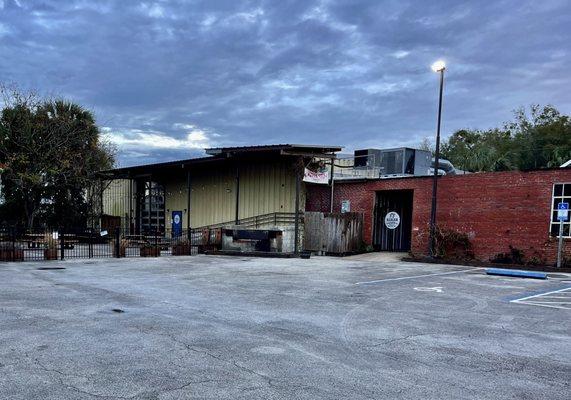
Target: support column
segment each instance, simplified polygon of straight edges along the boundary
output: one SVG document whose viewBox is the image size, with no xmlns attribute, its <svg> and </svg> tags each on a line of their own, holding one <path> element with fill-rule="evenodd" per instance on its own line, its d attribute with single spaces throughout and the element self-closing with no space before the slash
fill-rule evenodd
<svg viewBox="0 0 571 400">
<path fill-rule="evenodd" d="M 133 223 L 133 218 L 132 214 L 133 208 L 133 194 L 132 192 L 133 182 L 132 178 L 129 178 L 129 205 L 128 203 L 129 211 L 129 217 L 128 226 L 126 231 L 130 234 L 132 234 L 131 227 Z"/>
<path fill-rule="evenodd" d="M 330 170 L 331 178 L 330 176 L 331 182 L 331 191 L 330 208 L 330 212 L 333 213 L 334 205 L 334 160 L 336 159 L 332 158 L 331 161 L 331 172 Z"/>
<path fill-rule="evenodd" d="M 190 171 L 191 170 L 187 171 L 187 229 L 190 230 L 191 226 L 191 220 L 190 216 L 191 208 L 190 210 L 191 202 L 191 178 Z"/>
<path fill-rule="evenodd" d="M 235 195 L 235 224 L 239 226 L 239 206 L 240 186 L 240 181 L 239 166 L 237 163 L 236 166 L 235 188 L 236 197 Z"/>
<path fill-rule="evenodd" d="M 300 187 L 301 185 L 300 172 L 296 170 L 295 198 L 295 208 L 294 243 L 294 253 L 297 254 L 299 253 L 299 220 L 300 214 L 299 210 L 300 196 Z"/>
</svg>

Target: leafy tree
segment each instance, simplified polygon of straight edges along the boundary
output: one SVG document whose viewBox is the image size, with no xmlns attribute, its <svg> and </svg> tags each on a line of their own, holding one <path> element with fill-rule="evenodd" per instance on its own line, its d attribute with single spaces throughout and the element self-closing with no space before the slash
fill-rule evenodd
<svg viewBox="0 0 571 400">
<path fill-rule="evenodd" d="M 421 141 L 416 148 L 420 150 L 428 151 L 434 154 L 435 148 L 435 147 L 431 139 L 427 137 L 424 137 Z"/>
<path fill-rule="evenodd" d="M 535 105 L 531 107 L 530 117 L 523 108 L 516 111 L 514 121 L 508 123 L 502 128 L 497 128 L 484 131 L 476 130 L 461 130 L 456 132 L 445 141 L 442 146 L 442 155 L 459 168 L 473 172 L 488 171 L 521 170 L 556 167 L 571 158 L 571 123 L 569 117 L 562 115 L 552 106 L 540 107 Z"/>
<path fill-rule="evenodd" d="M 513 146 L 519 169 L 532 169 L 548 167 L 556 167 L 571 159 L 571 121 L 569 116 L 561 115 L 559 111 L 552 106 L 539 107 L 535 105 L 530 108 L 530 116 L 523 108 L 515 111 L 515 121 L 505 126 L 513 139 Z"/>
<path fill-rule="evenodd" d="M 4 168 L 2 177 L 4 204 L 3 203 L 4 218 L 17 223 L 24 221 L 27 228 L 33 228 L 39 222 L 46 225 L 72 225 L 85 223 L 90 209 L 88 190 L 98 171 L 112 167 L 114 160 L 112 148 L 100 140 L 100 132 L 91 113 L 78 105 L 64 100 L 40 99 L 34 95 L 21 94 L 16 90 L 7 91 L 4 87 L 5 106 L 0 115 L 0 161 Z"/>
</svg>

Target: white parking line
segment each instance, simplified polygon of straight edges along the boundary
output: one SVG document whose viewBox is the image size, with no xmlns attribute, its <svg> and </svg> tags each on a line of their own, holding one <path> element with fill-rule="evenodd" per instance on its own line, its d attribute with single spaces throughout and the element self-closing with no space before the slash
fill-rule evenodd
<svg viewBox="0 0 571 400">
<path fill-rule="evenodd" d="M 371 284 L 390 281 L 395 281 L 413 279 L 425 277 L 436 276 L 455 274 L 469 271 L 480 270 L 484 268 L 471 268 L 469 269 L 459 270 L 455 271 L 439 273 L 428 274 L 412 276 L 393 278 L 382 279 L 369 281 L 359 282 L 355 283 L 355 285 L 362 285 Z"/>
<path fill-rule="evenodd" d="M 509 301 L 512 303 L 532 305 L 560 309 L 567 309 L 571 310 L 571 287 L 561 289 L 557 290 L 538 294 L 524 297 Z M 562 295 L 552 296 L 554 294 L 560 294 Z M 568 301 L 558 301 L 560 300 L 570 300 Z"/>
</svg>

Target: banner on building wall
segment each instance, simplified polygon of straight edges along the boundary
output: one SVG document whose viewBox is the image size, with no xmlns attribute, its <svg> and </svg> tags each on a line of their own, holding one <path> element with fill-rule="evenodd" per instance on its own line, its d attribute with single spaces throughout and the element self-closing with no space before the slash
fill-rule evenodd
<svg viewBox="0 0 571 400">
<path fill-rule="evenodd" d="M 182 211 L 172 211 L 172 236 L 174 237 L 178 237 L 182 235 Z"/>
<path fill-rule="evenodd" d="M 312 170 L 308 168 L 305 168 L 303 181 L 311 183 L 322 184 L 329 184 L 329 173 L 328 168 L 324 167 L 316 170 Z"/>
</svg>

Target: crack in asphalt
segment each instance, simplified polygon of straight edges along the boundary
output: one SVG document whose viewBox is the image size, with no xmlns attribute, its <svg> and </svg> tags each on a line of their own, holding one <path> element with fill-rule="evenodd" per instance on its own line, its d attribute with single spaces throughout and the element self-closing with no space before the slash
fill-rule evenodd
<svg viewBox="0 0 571 400">
<path fill-rule="evenodd" d="M 194 384 L 199 384 L 213 382 L 213 379 L 191 380 L 186 382 L 181 385 L 175 387 L 162 389 L 155 391 L 144 391 L 130 396 L 108 395 L 104 395 L 88 391 L 68 382 L 64 381 L 65 378 L 70 377 L 79 377 L 87 379 L 88 381 L 92 378 L 89 376 L 64 372 L 55 368 L 50 368 L 46 366 L 35 357 L 34 362 L 42 370 L 49 373 L 55 373 L 57 374 L 56 378 L 61 386 L 79 393 L 96 398 L 105 399 L 111 399 L 130 400 L 138 397 L 151 395 L 155 396 L 162 393 L 165 393 L 184 389 Z"/>
<path fill-rule="evenodd" d="M 203 354 L 216 360 L 232 365 L 237 368 L 241 370 L 257 376 L 265 380 L 268 385 L 272 387 L 276 387 L 279 386 L 275 384 L 276 379 L 267 375 L 258 372 L 245 366 L 239 364 L 236 360 L 226 359 L 219 355 L 214 354 L 206 350 L 199 349 L 177 338 L 173 335 L 167 334 L 162 334 L 163 336 L 167 336 L 173 341 L 183 346 L 188 350 L 197 353 Z"/>
</svg>

